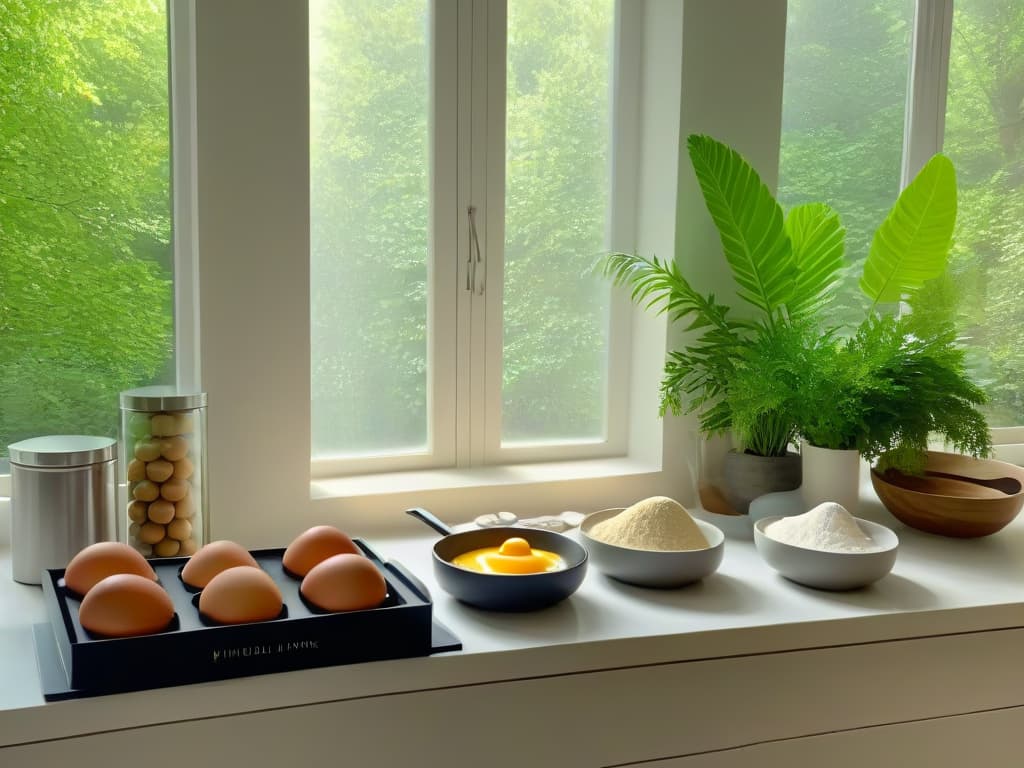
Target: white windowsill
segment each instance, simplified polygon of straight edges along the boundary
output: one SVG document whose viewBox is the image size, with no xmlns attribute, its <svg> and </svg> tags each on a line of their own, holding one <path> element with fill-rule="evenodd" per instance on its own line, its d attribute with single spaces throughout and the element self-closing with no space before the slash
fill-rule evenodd
<svg viewBox="0 0 1024 768">
<path fill-rule="evenodd" d="M 310 486 L 313 500 L 410 492 L 464 489 L 468 488 L 481 489 L 542 483 L 643 476 L 662 471 L 660 465 L 635 459 L 621 457 L 571 461 L 513 464 L 467 468 L 444 468 L 357 475 L 346 477 L 313 480 Z"/>
</svg>

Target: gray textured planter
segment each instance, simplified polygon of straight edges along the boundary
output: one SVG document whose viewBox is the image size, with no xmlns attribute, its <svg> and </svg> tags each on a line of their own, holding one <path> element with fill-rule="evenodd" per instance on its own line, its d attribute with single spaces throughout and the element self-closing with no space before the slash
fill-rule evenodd
<svg viewBox="0 0 1024 768">
<path fill-rule="evenodd" d="M 801 456 L 791 451 L 785 457 L 767 457 L 730 451 L 726 454 L 723 470 L 723 489 L 726 499 L 737 512 L 747 515 L 750 502 L 754 499 L 768 493 L 793 490 L 801 486 L 802 476 Z"/>
</svg>

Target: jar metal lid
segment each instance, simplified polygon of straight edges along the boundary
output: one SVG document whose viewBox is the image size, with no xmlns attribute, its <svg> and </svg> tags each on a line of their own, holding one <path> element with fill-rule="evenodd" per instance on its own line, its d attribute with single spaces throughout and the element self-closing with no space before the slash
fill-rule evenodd
<svg viewBox="0 0 1024 768">
<path fill-rule="evenodd" d="M 70 467 L 91 465 L 115 459 L 117 454 L 115 439 L 109 437 L 76 435 L 51 435 L 26 439 L 8 446 L 10 460 L 12 464 L 30 467 Z"/>
<path fill-rule="evenodd" d="M 183 392 L 170 385 L 156 385 L 128 390 L 120 393 L 120 404 L 122 409 L 134 411 L 148 412 L 189 410 L 206 406 L 207 402 L 206 392 Z"/>
</svg>

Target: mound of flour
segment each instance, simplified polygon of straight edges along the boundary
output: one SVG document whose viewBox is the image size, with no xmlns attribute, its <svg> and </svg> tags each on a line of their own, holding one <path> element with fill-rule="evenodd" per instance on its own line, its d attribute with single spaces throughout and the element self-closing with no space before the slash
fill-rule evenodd
<svg viewBox="0 0 1024 768">
<path fill-rule="evenodd" d="M 662 551 L 677 551 L 703 549 L 710 545 L 693 519 L 684 507 L 670 497 L 656 496 L 638 502 L 612 518 L 596 524 L 589 532 L 592 537 L 607 543 L 632 549 Z"/>
<path fill-rule="evenodd" d="M 803 548 L 842 553 L 859 553 L 876 551 L 881 549 L 857 524 L 854 518 L 842 505 L 832 502 L 824 502 L 803 514 L 795 516 L 785 517 L 769 525 L 764 530 L 765 534 L 776 541 Z"/>
</svg>

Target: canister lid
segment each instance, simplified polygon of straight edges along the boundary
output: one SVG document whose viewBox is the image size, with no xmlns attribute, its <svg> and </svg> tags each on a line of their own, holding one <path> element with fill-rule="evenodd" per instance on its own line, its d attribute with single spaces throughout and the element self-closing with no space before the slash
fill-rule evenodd
<svg viewBox="0 0 1024 768">
<path fill-rule="evenodd" d="M 116 441 L 110 437 L 75 435 L 52 435 L 26 439 L 8 446 L 10 460 L 12 464 L 33 467 L 66 467 L 83 466 L 108 461 L 116 458 Z"/>
<path fill-rule="evenodd" d="M 120 394 L 120 407 L 126 410 L 147 412 L 187 410 L 206 406 L 207 402 L 206 392 L 184 392 L 171 385 L 155 385 L 125 391 Z"/>
</svg>

